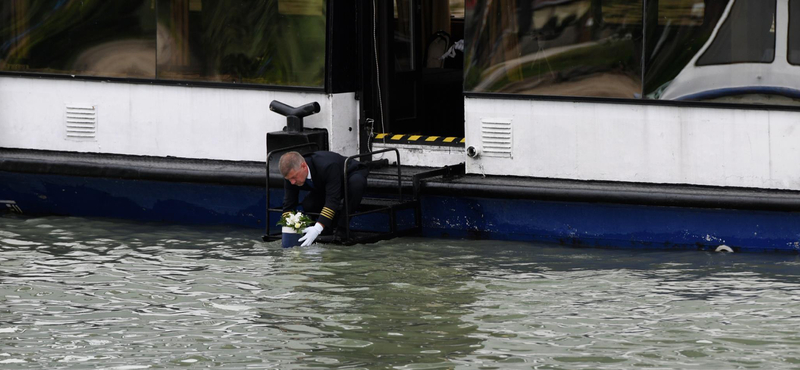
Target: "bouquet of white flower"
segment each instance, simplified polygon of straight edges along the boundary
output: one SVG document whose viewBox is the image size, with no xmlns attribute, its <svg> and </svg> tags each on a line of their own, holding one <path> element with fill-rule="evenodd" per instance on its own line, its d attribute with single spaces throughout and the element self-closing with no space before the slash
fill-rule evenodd
<svg viewBox="0 0 800 370">
<path fill-rule="evenodd" d="M 301 233 L 303 229 L 313 224 L 314 222 L 311 218 L 301 212 L 287 212 L 283 214 L 283 215 L 277 225 L 293 229 L 296 233 Z"/>
</svg>

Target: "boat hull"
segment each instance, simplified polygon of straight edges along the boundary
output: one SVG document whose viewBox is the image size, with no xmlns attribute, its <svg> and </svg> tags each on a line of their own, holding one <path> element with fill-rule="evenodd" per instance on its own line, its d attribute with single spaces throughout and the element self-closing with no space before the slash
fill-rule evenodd
<svg viewBox="0 0 800 370">
<path fill-rule="evenodd" d="M 768 252 L 797 253 L 800 248 L 800 213 L 786 211 L 745 210 L 559 201 L 422 194 L 422 236 L 526 241 L 554 243 L 576 247 L 600 247 L 646 249 L 699 250 L 712 251 L 725 244 L 737 252 Z M 13 202 L 17 210 L 27 215 L 53 215 L 118 218 L 142 221 L 184 223 L 203 225 L 235 225 L 264 230 L 266 198 L 263 186 L 160 181 L 10 172 L 0 172 L 0 201 Z M 282 189 L 271 189 L 271 207 L 280 207 Z M 387 221 L 380 216 L 361 221 L 362 225 L 379 225 Z M 269 216 L 276 221 L 279 216 L 275 213 Z M 262 233 L 254 231 L 254 239 Z"/>
</svg>

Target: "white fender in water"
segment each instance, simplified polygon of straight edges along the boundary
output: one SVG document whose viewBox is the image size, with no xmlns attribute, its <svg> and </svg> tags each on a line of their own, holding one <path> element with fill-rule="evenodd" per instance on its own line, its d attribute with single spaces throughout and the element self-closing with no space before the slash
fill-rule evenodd
<svg viewBox="0 0 800 370">
<path fill-rule="evenodd" d="M 723 244 L 723 245 L 718 246 L 715 250 L 715 252 L 728 252 L 733 253 L 734 251 L 728 246 Z"/>
</svg>

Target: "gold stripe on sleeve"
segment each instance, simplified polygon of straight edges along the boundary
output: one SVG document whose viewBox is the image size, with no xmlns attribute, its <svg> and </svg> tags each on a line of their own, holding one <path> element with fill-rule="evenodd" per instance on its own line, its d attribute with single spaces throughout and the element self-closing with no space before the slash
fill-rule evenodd
<svg viewBox="0 0 800 370">
<path fill-rule="evenodd" d="M 327 207 L 324 207 L 321 212 L 321 216 L 331 219 L 333 219 L 334 215 L 335 215 L 335 211 Z"/>
</svg>

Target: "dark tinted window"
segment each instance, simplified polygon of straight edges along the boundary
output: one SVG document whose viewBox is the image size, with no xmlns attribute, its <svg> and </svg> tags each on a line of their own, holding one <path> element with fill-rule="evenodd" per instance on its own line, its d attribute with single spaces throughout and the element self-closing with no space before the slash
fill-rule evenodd
<svg viewBox="0 0 800 370">
<path fill-rule="evenodd" d="M 775 22 L 776 0 L 736 0 L 733 5 L 728 16 L 715 36 L 711 44 L 697 62 L 697 66 L 737 63 L 769 63 L 774 60 L 775 50 Z"/>
<path fill-rule="evenodd" d="M 156 34 L 154 0 L 91 0 L 75 1 L 53 0 L 2 0 L 0 4 L 0 70 L 119 77 L 155 78 Z"/>
<path fill-rule="evenodd" d="M 789 5 L 789 17 L 788 50 L 788 60 L 790 64 L 800 65 L 800 0 L 790 0 Z"/>
<path fill-rule="evenodd" d="M 0 0 L 0 70 L 114 77 L 151 78 L 301 86 L 322 86 L 324 74 L 326 21 L 324 0 L 27 0 Z"/>
<path fill-rule="evenodd" d="M 467 1 L 465 35 L 467 49 L 465 53 L 465 91 L 546 95 L 634 98 L 641 95 L 642 0 L 595 0 L 561 1 L 527 0 L 518 1 L 499 0 L 495 1 Z"/>
<path fill-rule="evenodd" d="M 158 77 L 166 79 L 193 80 L 303 86 L 322 86 L 324 77 L 326 21 L 324 0 L 159 0 Z"/>
</svg>

